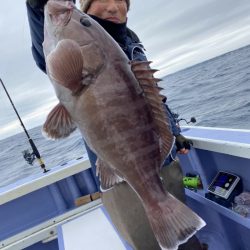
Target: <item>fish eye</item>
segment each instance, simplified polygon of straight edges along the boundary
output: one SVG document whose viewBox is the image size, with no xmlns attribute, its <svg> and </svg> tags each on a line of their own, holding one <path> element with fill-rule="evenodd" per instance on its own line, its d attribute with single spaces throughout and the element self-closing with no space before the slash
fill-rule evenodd
<svg viewBox="0 0 250 250">
<path fill-rule="evenodd" d="M 85 18 L 81 18 L 80 21 L 81 24 L 86 27 L 90 27 L 91 26 L 91 22 L 87 19 Z"/>
</svg>

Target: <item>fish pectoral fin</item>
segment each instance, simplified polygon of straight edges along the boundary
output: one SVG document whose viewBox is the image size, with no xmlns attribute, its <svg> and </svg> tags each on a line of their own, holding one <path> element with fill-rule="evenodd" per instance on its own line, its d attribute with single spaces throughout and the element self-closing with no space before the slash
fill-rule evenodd
<svg viewBox="0 0 250 250">
<path fill-rule="evenodd" d="M 158 70 L 151 69 L 149 65 L 150 65 L 151 61 L 130 61 L 131 69 L 140 85 L 143 90 L 145 100 L 149 104 L 156 129 L 156 131 L 160 138 L 159 143 L 161 150 L 161 161 L 162 163 L 170 153 L 174 143 L 174 137 L 171 130 L 170 122 L 165 109 L 164 105 L 162 101 L 165 96 L 161 95 L 160 92 L 163 89 L 156 84 L 162 79 L 155 78 L 153 75 Z"/>
<path fill-rule="evenodd" d="M 43 126 L 43 131 L 46 135 L 48 137 L 52 139 L 57 139 L 64 138 L 70 135 L 76 128 L 76 126 L 67 110 L 66 109 L 61 103 L 58 103 L 52 110 L 47 117 L 45 122 Z"/>
<path fill-rule="evenodd" d="M 96 163 L 97 171 L 97 176 L 99 176 L 100 183 L 101 187 L 100 187 L 103 192 L 108 190 L 114 186 L 114 185 L 123 181 L 123 179 L 117 175 L 113 169 L 110 166 L 100 159 L 98 159 Z"/>
<path fill-rule="evenodd" d="M 80 47 L 78 43 L 70 39 L 64 39 L 59 41 L 56 47 L 47 57 L 46 61 L 47 69 L 48 73 L 55 82 L 71 90 L 73 94 L 80 91 L 78 90 L 83 87 L 82 83 L 83 73 L 82 75 L 83 67 L 83 59 Z"/>
</svg>

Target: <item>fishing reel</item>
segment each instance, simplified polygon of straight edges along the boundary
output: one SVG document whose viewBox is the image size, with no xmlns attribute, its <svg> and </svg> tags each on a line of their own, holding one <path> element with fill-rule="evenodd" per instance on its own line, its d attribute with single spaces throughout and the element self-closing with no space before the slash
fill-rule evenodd
<svg viewBox="0 0 250 250">
<path fill-rule="evenodd" d="M 29 165 L 33 165 L 34 162 L 36 158 L 36 156 L 34 152 L 30 153 L 30 152 L 27 148 L 27 150 L 22 151 L 23 156 L 25 160 Z"/>
<path fill-rule="evenodd" d="M 196 123 L 196 118 L 195 117 L 191 117 L 189 122 L 188 120 L 187 122 L 187 120 L 183 118 L 177 119 L 177 123 L 178 123 L 183 120 L 184 121 L 188 124 L 191 123 Z"/>
<path fill-rule="evenodd" d="M 179 114 L 175 113 L 173 113 L 174 119 L 175 119 L 177 124 L 179 124 L 180 121 L 185 121 L 186 123 L 187 124 L 192 123 L 196 123 L 196 118 L 195 117 L 191 117 L 189 121 L 187 121 L 187 120 L 183 118 L 179 118 Z"/>
</svg>

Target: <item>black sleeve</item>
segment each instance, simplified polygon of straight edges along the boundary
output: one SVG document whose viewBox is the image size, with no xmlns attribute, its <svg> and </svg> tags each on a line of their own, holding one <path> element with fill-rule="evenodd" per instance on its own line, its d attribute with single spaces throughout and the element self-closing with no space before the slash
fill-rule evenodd
<svg viewBox="0 0 250 250">
<path fill-rule="evenodd" d="M 176 136 L 180 134 L 181 133 L 181 129 L 180 128 L 177 124 L 175 116 L 168 106 L 169 105 L 165 104 L 168 117 L 171 125 L 171 129 L 174 136 Z"/>
<path fill-rule="evenodd" d="M 39 2 L 35 1 L 31 1 L 27 2 L 26 0 L 27 13 L 30 30 L 30 31 L 32 46 L 31 48 L 33 57 L 38 67 L 45 73 L 46 73 L 46 68 L 45 57 L 43 52 L 43 48 L 42 44 L 44 40 L 44 12 L 43 8 L 39 8 L 39 6 L 44 6 L 44 4 L 48 1 L 46 0 L 42 0 Z M 75 3 L 75 0 L 72 1 Z"/>
<path fill-rule="evenodd" d="M 27 12 L 31 38 L 32 46 L 31 48 L 33 57 L 38 67 L 45 73 L 46 73 L 46 66 L 45 61 L 42 44 L 44 40 L 44 14 L 42 9 L 40 9 L 32 8 L 26 1 Z"/>
<path fill-rule="evenodd" d="M 134 43 L 141 43 L 140 39 L 139 38 L 135 32 L 128 28 L 127 29 L 127 35 L 131 38 Z"/>
</svg>

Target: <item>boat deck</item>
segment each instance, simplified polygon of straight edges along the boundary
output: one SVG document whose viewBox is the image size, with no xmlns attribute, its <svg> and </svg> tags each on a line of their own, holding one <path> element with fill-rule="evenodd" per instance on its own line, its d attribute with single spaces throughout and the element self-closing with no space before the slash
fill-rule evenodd
<svg viewBox="0 0 250 250">
<path fill-rule="evenodd" d="M 42 173 L 22 180 L 0 189 L 0 250 L 8 250 L 26 249 L 31 250 L 61 250 L 66 249 L 70 240 L 84 230 L 86 235 L 96 235 L 97 226 L 94 221 L 86 223 L 87 217 L 94 213 L 100 214 L 101 199 L 96 200 L 84 205 L 78 206 L 75 202 L 78 198 L 97 191 L 95 187 L 90 185 L 86 190 L 87 183 L 90 176 L 89 169 L 90 165 L 88 159 L 81 158 L 71 161 L 64 165 L 55 167 L 45 174 Z M 183 134 L 194 141 L 194 145 L 189 154 L 179 156 L 184 175 L 190 173 L 199 175 L 202 181 L 203 190 L 194 190 L 186 189 L 187 204 L 205 220 L 207 225 L 196 234 L 202 242 L 207 242 L 210 250 L 250 250 L 250 218 L 242 216 L 233 211 L 210 200 L 205 197 L 209 185 L 217 173 L 221 171 L 233 173 L 241 178 L 244 191 L 250 191 L 250 130 L 238 130 L 196 127 L 183 127 Z M 111 229 L 122 248 L 129 249 Z M 72 228 L 72 224 L 77 229 L 75 235 L 68 232 L 68 228 Z M 88 232 L 85 224 L 92 225 Z M 94 242 L 88 236 L 86 241 Z M 98 212 L 93 212 L 93 209 L 99 209 Z M 85 237 L 79 237 L 83 242 Z M 77 250 L 77 248 L 67 248 L 73 250 Z M 96 248 L 85 248 L 91 250 Z M 66 235 L 65 239 L 62 235 Z"/>
</svg>

